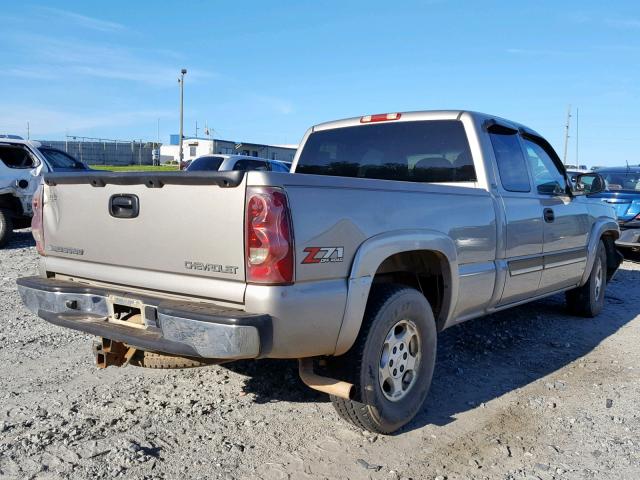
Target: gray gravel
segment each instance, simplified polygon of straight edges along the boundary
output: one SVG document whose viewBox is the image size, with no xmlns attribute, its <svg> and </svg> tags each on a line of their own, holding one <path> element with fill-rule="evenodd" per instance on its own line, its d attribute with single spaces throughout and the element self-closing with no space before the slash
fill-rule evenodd
<svg viewBox="0 0 640 480">
<path fill-rule="evenodd" d="M 28 232 L 23 232 L 0 255 L 0 478 L 125 478 L 360 479 L 635 479 L 640 477 L 640 374 L 640 267 L 627 261 L 609 289 L 604 314 L 592 321 L 566 315 L 561 297 L 553 297 L 524 307 L 463 324 L 442 333 L 433 388 L 421 414 L 396 436 L 385 437 L 355 430 L 337 417 L 326 397 L 308 389 L 298 380 L 294 361 L 245 362 L 187 370 L 155 371 L 132 367 L 98 370 L 92 365 L 91 337 L 47 324 L 23 309 L 15 289 L 15 278 L 36 272 L 37 256 Z"/>
</svg>

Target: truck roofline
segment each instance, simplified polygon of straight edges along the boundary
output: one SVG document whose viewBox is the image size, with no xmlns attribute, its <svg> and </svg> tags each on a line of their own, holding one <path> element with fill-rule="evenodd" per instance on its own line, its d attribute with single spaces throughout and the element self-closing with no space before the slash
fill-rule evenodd
<svg viewBox="0 0 640 480">
<path fill-rule="evenodd" d="M 457 109 L 459 110 L 430 110 L 399 112 L 388 112 L 391 113 L 398 113 L 402 116 L 397 120 L 388 120 L 394 122 L 429 120 L 459 120 L 463 115 L 467 115 L 472 118 L 480 121 L 491 120 L 495 120 L 500 123 L 505 124 L 518 130 L 523 130 L 530 134 L 537 136 L 542 136 L 534 130 L 522 124 L 494 115 L 474 111 Z M 305 138 L 311 133 L 317 131 L 354 126 L 363 126 L 370 125 L 370 123 L 361 123 L 362 116 L 352 117 L 325 122 L 312 126 L 308 131 Z"/>
</svg>

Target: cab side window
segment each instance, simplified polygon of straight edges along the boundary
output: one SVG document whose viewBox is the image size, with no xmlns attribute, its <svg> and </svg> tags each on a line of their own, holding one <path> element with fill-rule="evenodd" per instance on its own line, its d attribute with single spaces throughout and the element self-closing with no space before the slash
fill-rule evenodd
<svg viewBox="0 0 640 480">
<path fill-rule="evenodd" d="M 502 185 L 505 190 L 512 192 L 530 192 L 531 189 L 527 167 L 516 131 L 508 129 L 500 129 L 499 127 L 490 130 L 490 136 L 497 163 L 499 173 Z"/>
<path fill-rule="evenodd" d="M 538 193 L 546 195 L 561 195 L 565 194 L 566 184 L 566 180 L 564 176 L 560 171 L 549 155 L 541 145 L 527 138 L 523 138 L 523 143 L 528 161 L 536 188 Z"/>
</svg>

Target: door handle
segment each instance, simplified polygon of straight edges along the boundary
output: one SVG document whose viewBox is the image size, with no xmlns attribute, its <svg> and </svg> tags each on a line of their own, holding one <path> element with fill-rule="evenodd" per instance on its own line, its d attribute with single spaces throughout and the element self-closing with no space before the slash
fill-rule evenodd
<svg viewBox="0 0 640 480">
<path fill-rule="evenodd" d="M 553 209 L 549 208 L 545 208 L 543 211 L 543 216 L 546 223 L 550 223 L 554 222 L 555 218 L 555 215 Z"/>
</svg>

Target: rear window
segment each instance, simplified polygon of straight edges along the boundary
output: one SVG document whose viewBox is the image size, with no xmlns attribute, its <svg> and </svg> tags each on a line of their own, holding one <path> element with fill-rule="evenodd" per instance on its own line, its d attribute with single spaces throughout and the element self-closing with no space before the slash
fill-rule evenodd
<svg viewBox="0 0 640 480">
<path fill-rule="evenodd" d="M 17 169 L 25 169 L 32 168 L 36 165 L 33 158 L 26 149 L 20 146 L 0 145 L 0 162 L 4 163 L 7 167 Z"/>
<path fill-rule="evenodd" d="M 476 175 L 466 135 L 462 123 L 455 120 L 434 120 L 375 124 L 334 129 L 315 132 L 309 136 L 299 158 L 296 173 L 395 180 L 417 182 L 467 182 L 476 180 Z"/>
<path fill-rule="evenodd" d="M 186 170 L 191 171 L 217 171 L 221 165 L 224 159 L 223 157 L 213 156 L 206 156 L 195 159 L 191 163 Z"/>
<path fill-rule="evenodd" d="M 627 191 L 637 193 L 640 189 L 640 172 L 633 172 L 605 171 L 599 170 L 596 172 L 604 177 L 607 191 Z"/>
</svg>

